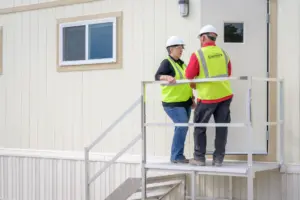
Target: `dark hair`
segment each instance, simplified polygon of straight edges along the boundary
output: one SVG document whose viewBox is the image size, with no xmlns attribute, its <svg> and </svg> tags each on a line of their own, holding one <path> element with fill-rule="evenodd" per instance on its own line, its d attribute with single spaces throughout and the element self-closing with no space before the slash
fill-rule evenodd
<svg viewBox="0 0 300 200">
<path fill-rule="evenodd" d="M 170 49 L 171 47 L 184 46 L 182 45 L 174 45 L 166 47 L 168 53 L 170 54 Z"/>
<path fill-rule="evenodd" d="M 171 52 L 170 51 L 170 47 L 172 46 L 170 46 L 166 48 L 169 55 Z"/>
</svg>

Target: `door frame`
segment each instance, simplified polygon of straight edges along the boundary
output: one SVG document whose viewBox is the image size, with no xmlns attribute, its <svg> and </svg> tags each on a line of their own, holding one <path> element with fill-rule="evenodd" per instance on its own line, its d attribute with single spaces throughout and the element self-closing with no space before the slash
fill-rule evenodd
<svg viewBox="0 0 300 200">
<path fill-rule="evenodd" d="M 267 8 L 265 21 L 266 19 L 267 37 L 267 50 L 266 52 L 267 56 L 267 60 L 266 64 L 267 68 L 267 76 L 268 78 L 272 77 L 276 77 L 277 71 L 276 73 L 277 43 L 277 35 L 276 31 L 277 25 L 277 0 L 266 0 Z M 253 153 L 254 157 L 253 156 L 254 161 L 255 159 L 267 161 L 276 159 L 276 127 L 270 126 L 266 126 L 266 148 L 264 152 Z M 274 88 L 274 83 L 270 82 L 266 82 L 267 90 L 266 89 L 267 101 L 266 109 L 267 113 L 266 120 L 267 122 L 276 120 L 276 84 Z M 247 159 L 247 152 L 226 152 L 227 157 L 234 159 L 242 160 Z M 213 153 L 211 150 L 206 153 L 211 156 Z M 269 26 L 272 24 L 273 26 Z"/>
<path fill-rule="evenodd" d="M 277 13 L 278 13 L 277 9 L 278 5 L 277 4 L 277 0 L 266 0 L 267 6 L 267 23 L 266 21 L 267 27 L 267 62 L 268 76 L 271 78 L 277 78 L 277 18 Z M 268 126 L 267 133 L 268 138 L 267 139 L 267 150 L 266 154 L 253 154 L 253 161 L 270 162 L 277 162 L 277 141 L 278 139 L 276 126 Z M 277 114 L 276 110 L 277 106 L 277 101 L 276 97 L 277 95 L 276 84 L 269 82 L 267 85 L 267 116 L 267 120 L 272 122 L 276 121 Z M 226 154 L 226 159 L 230 160 L 234 160 L 247 161 L 247 154 Z"/>
</svg>

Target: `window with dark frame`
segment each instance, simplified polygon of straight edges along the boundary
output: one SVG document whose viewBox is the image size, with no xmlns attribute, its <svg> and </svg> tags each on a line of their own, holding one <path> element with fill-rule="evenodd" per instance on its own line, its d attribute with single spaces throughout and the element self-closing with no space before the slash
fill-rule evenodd
<svg viewBox="0 0 300 200">
<path fill-rule="evenodd" d="M 243 43 L 244 41 L 244 23 L 224 23 L 224 42 L 227 43 Z"/>
</svg>

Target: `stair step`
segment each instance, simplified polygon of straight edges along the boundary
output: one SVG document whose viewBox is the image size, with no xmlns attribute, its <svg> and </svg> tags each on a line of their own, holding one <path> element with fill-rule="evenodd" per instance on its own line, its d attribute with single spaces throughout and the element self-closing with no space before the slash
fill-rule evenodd
<svg viewBox="0 0 300 200">
<path fill-rule="evenodd" d="M 147 191 L 147 199 L 149 199 L 154 198 L 154 199 L 159 197 L 167 193 L 170 188 L 159 188 L 161 189 L 157 189 L 152 191 Z M 141 200 L 142 196 L 142 193 L 141 192 L 137 192 L 135 193 L 128 198 L 127 200 Z"/>
<path fill-rule="evenodd" d="M 178 184 L 182 182 L 181 180 L 173 180 L 169 181 L 164 181 L 158 182 L 147 184 L 147 189 L 153 189 L 161 187 L 165 187 L 170 186 L 170 187 L 176 184 Z M 141 191 L 141 189 L 140 187 L 138 191 Z"/>
<path fill-rule="evenodd" d="M 139 189 L 141 184 L 141 178 L 128 178 L 104 200 L 112 200 L 121 199 L 125 199 L 128 197 L 129 197 Z"/>
</svg>

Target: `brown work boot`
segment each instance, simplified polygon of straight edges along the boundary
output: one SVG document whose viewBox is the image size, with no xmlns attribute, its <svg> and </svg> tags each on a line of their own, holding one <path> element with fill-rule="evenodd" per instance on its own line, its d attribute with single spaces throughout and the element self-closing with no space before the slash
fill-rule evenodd
<svg viewBox="0 0 300 200">
<path fill-rule="evenodd" d="M 185 164 L 189 163 L 189 159 L 183 158 L 185 159 L 173 160 L 170 162 L 174 163 Z"/>
<path fill-rule="evenodd" d="M 199 166 L 205 166 L 206 165 L 205 160 L 206 159 L 201 160 L 191 159 L 190 160 L 189 164 Z"/>
</svg>

